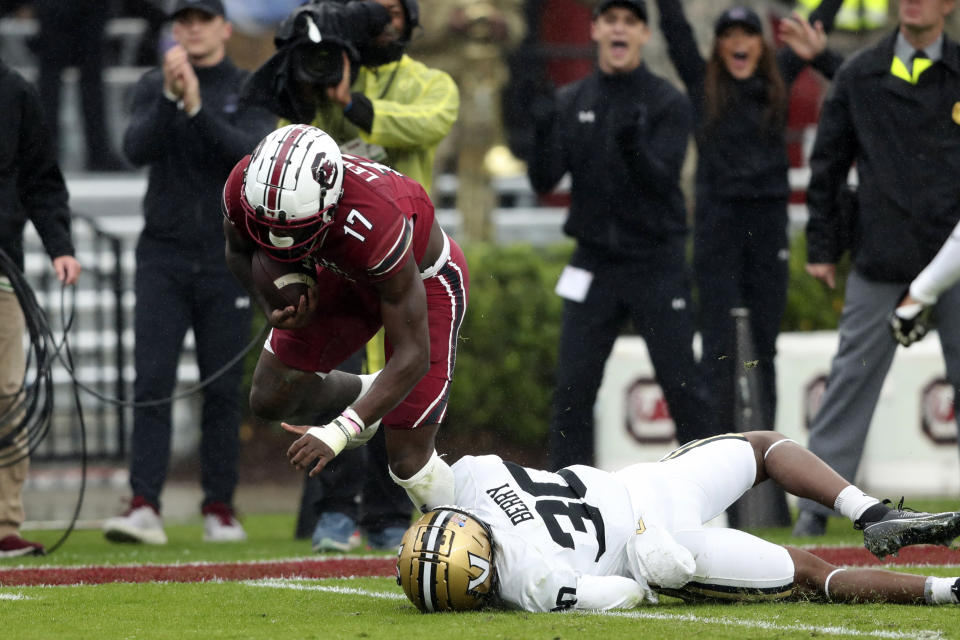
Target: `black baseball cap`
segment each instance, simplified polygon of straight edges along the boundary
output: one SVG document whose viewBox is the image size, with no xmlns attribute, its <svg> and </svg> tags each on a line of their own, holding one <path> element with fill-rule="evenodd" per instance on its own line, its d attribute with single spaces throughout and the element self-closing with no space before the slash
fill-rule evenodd
<svg viewBox="0 0 960 640">
<path fill-rule="evenodd" d="M 225 11 L 224 6 L 221 0 L 177 0 L 172 11 L 170 12 L 169 16 L 172 20 L 181 12 L 192 9 L 206 13 L 212 16 L 225 16 Z"/>
<path fill-rule="evenodd" d="M 645 0 L 601 0 L 594 6 L 593 18 L 597 18 L 602 13 L 611 7 L 618 6 L 627 8 L 632 10 L 642 21 L 647 22 L 648 18 L 647 7 Z"/>
<path fill-rule="evenodd" d="M 748 7 L 736 6 L 727 9 L 717 18 L 714 29 L 715 35 L 719 35 L 729 27 L 737 25 L 759 34 L 763 32 L 762 23 L 758 14 Z"/>
</svg>

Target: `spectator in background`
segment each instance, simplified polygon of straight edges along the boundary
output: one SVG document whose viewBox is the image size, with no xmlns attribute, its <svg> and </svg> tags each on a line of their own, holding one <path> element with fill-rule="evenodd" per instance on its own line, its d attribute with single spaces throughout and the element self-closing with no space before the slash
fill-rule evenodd
<svg viewBox="0 0 960 640">
<path fill-rule="evenodd" d="M 34 10 L 40 27 L 35 49 L 39 68 L 38 85 L 44 112 L 53 140 L 60 142 L 59 125 L 63 70 L 76 65 L 79 70 L 79 93 L 82 110 L 85 151 L 85 169 L 92 171 L 121 171 L 127 167 L 113 150 L 105 116 L 103 74 L 105 45 L 104 31 L 110 12 L 110 0 L 85 0 L 81 2 L 66 2 L 62 0 L 33 0 Z"/>
<path fill-rule="evenodd" d="M 831 37 L 831 48 L 846 56 L 862 48 L 875 44 L 884 35 L 889 19 L 889 0 L 843 0 L 836 15 L 835 24 L 836 32 Z M 797 0 L 788 4 L 794 5 L 795 9 L 803 15 L 810 17 L 814 11 L 830 0 Z"/>
<path fill-rule="evenodd" d="M 70 235 L 70 215 L 67 189 L 57 163 L 52 137 L 42 121 L 39 96 L 31 84 L 0 61 L 0 111 L 4 124 L 0 140 L 0 196 L 4 204 L 0 209 L 0 248 L 22 271 L 24 258 L 22 240 L 25 223 L 29 219 L 36 229 L 53 264 L 57 278 L 65 285 L 74 285 L 82 268 L 75 258 Z M 25 517 L 21 496 L 29 464 L 25 434 L 17 435 L 16 426 L 21 418 L 11 408 L 20 401 L 25 372 L 23 341 L 25 326 L 24 316 L 7 274 L 0 271 L 0 442 L 0 509 L 0 558 L 27 555 L 42 555 L 45 551 L 41 544 L 24 540 L 17 532 Z"/>
<path fill-rule="evenodd" d="M 807 273 L 834 287 L 837 262 L 847 248 L 841 242 L 842 227 L 835 204 L 854 162 L 858 173 L 857 212 L 852 235 L 852 270 L 847 281 L 838 350 L 832 362 L 822 404 L 811 425 L 809 447 L 848 480 L 855 478 L 878 397 L 898 345 L 888 333 L 888 316 L 914 278 L 934 258 L 960 219 L 960 184 L 951 168 L 960 162 L 960 46 L 943 32 L 946 17 L 954 8 L 955 0 L 900 0 L 898 29 L 878 44 L 859 53 L 839 70 L 822 112 L 810 164 L 812 173 L 807 195 L 809 208 Z M 960 381 L 960 288 L 954 286 L 941 293 L 934 306 L 948 377 L 956 392 Z M 793 531 L 795 536 L 823 535 L 831 510 L 802 499 L 800 516 Z"/>
<path fill-rule="evenodd" d="M 764 38 L 760 17 L 749 8 L 735 7 L 723 11 L 714 23 L 715 38 L 708 61 L 703 59 L 679 0 L 657 0 L 661 25 L 671 59 L 691 96 L 696 124 L 697 162 L 694 244 L 696 281 L 699 297 L 704 379 L 709 380 L 718 418 L 725 424 L 734 424 L 735 376 L 739 361 L 733 308 L 748 308 L 761 393 L 760 424 L 774 425 L 776 412 L 776 342 L 786 303 L 789 249 L 787 234 L 789 186 L 786 132 L 789 87 L 808 62 L 830 78 L 839 65 L 839 57 L 826 51 L 825 24 L 829 26 L 841 0 L 827 0 L 812 17 L 816 28 L 801 17 L 781 21 L 781 35 L 790 46 L 775 52 Z"/>
<path fill-rule="evenodd" d="M 160 517 L 160 498 L 170 457 L 171 407 L 167 400 L 175 388 L 180 351 L 187 328 L 193 329 L 201 379 L 208 380 L 245 347 L 250 335 L 250 299 L 225 265 L 221 207 L 222 187 L 233 166 L 275 123 L 267 111 L 240 108 L 238 92 L 248 74 L 237 69 L 225 55 L 225 44 L 232 32 L 220 0 L 178 0 L 171 14 L 176 45 L 166 52 L 162 67 L 147 72 L 135 87 L 130 124 L 124 136 L 124 152 L 135 166 L 149 165 L 148 189 L 144 200 L 145 225 L 137 247 L 135 330 L 135 401 L 141 404 L 135 408 L 131 449 L 130 480 L 133 496 L 128 512 L 105 522 L 104 533 L 109 540 L 162 544 L 167 542 Z M 235 517 L 232 502 L 237 479 L 241 362 L 204 387 L 200 452 L 203 492 L 204 540 L 215 542 L 243 540 L 246 534 Z"/>
<path fill-rule="evenodd" d="M 692 349 L 693 332 L 688 269 L 685 257 L 686 215 L 678 180 L 693 122 L 687 99 L 665 80 L 650 73 L 642 63 L 642 50 L 650 35 L 645 0 L 604 0 L 595 7 L 590 34 L 598 46 L 598 71 L 558 91 L 555 100 L 544 100 L 538 109 L 536 148 L 528 159 L 530 180 L 536 192 L 549 193 L 567 171 L 571 174 L 571 206 L 563 231 L 577 240 L 577 247 L 556 288 L 564 303 L 550 438 L 550 462 L 553 468 L 593 462 L 593 407 L 607 358 L 624 321 L 629 317 L 646 344 L 681 443 L 717 433 Z"/>
<path fill-rule="evenodd" d="M 290 53 L 298 66 L 292 70 L 298 83 L 290 89 L 299 93 L 310 105 L 311 124 L 331 135 L 343 151 L 376 160 L 418 181 L 428 192 L 432 186 L 434 157 L 438 144 L 448 134 L 458 114 L 459 96 L 456 84 L 447 73 L 427 67 L 404 53 L 415 29 L 419 26 L 419 8 L 416 0 L 379 0 L 348 3 L 355 7 L 343 8 L 333 4 L 321 5 L 309 12 L 326 42 L 330 42 L 329 29 L 342 17 L 356 23 L 356 33 L 365 33 L 370 22 L 374 37 L 358 39 L 332 51 L 302 37 L 289 44 L 297 50 Z M 378 433 L 367 446 L 345 452 L 329 464 L 324 474 L 305 480 L 301 522 L 311 522 L 312 544 L 314 551 L 350 550 L 360 544 L 358 525 L 366 532 L 369 545 L 376 549 L 396 549 L 410 521 L 410 504 L 404 493 L 389 477 L 384 436 Z M 378 370 L 384 366 L 383 332 L 366 349 L 367 372 Z M 329 69 L 324 60 L 331 55 L 337 58 L 329 78 L 309 70 Z M 359 373 L 357 361 L 337 367 L 343 371 Z M 360 506 L 355 498 L 362 496 Z"/>
</svg>

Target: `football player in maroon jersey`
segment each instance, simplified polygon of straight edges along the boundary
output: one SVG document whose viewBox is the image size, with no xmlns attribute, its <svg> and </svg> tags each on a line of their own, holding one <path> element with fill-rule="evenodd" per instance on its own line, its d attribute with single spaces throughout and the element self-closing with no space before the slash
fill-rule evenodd
<svg viewBox="0 0 960 640">
<path fill-rule="evenodd" d="M 325 426 L 282 425 L 299 436 L 287 452 L 292 464 L 302 469 L 317 461 L 310 474 L 315 475 L 344 448 L 364 443 L 383 421 L 391 476 L 422 510 L 453 500 L 453 477 L 449 467 L 435 452 L 434 438 L 445 413 L 455 358 L 457 334 L 465 312 L 469 276 L 462 251 L 439 227 L 430 198 L 417 182 L 369 159 L 343 154 L 330 136 L 311 125 L 289 125 L 270 134 L 234 168 L 224 188 L 226 259 L 232 271 L 264 308 L 273 327 L 255 370 L 250 400 L 254 413 L 271 420 L 340 412 Z M 254 287 L 250 257 L 258 250 L 281 262 L 311 261 L 316 264 L 317 283 L 295 306 L 271 310 Z M 378 374 L 359 376 L 334 370 L 383 326 L 387 344 L 387 363 Z"/>
</svg>

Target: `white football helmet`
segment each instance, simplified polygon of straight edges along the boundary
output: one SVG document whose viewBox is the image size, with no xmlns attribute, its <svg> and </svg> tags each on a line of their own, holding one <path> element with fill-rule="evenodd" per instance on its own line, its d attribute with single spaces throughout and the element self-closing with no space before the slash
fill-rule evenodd
<svg viewBox="0 0 960 640">
<path fill-rule="evenodd" d="M 423 515 L 405 533 L 399 550 L 397 564 L 397 581 L 413 604 L 423 612 L 471 610 L 481 608 L 496 596 L 496 579 L 491 532 L 485 523 L 456 507 L 439 507 Z"/>
<path fill-rule="evenodd" d="M 265 137 L 255 149 L 245 173 L 241 199 L 250 235 L 273 259 L 290 262 L 301 260 L 322 244 L 324 231 L 332 224 L 335 211 L 343 192 L 343 162 L 339 147 L 330 135 L 310 125 L 292 124 L 274 131 Z"/>
</svg>

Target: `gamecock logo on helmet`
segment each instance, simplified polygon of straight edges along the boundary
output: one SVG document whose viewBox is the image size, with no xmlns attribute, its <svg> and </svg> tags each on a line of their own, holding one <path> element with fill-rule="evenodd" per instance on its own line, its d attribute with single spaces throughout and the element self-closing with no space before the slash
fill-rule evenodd
<svg viewBox="0 0 960 640">
<path fill-rule="evenodd" d="M 314 159 L 311 169 L 314 180 L 325 189 L 330 189 L 335 186 L 338 175 L 338 168 L 336 163 L 327 157 L 326 152 L 320 152 Z"/>
</svg>

